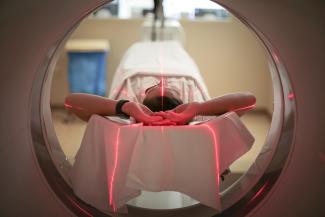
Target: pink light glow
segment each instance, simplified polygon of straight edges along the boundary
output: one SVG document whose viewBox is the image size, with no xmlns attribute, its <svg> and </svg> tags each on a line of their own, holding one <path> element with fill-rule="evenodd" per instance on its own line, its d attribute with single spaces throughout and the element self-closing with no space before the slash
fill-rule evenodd
<svg viewBox="0 0 325 217">
<path fill-rule="evenodd" d="M 322 163 L 325 163 L 325 154 L 322 152 L 317 153 L 319 154 L 319 158 Z"/>
<path fill-rule="evenodd" d="M 114 95 L 118 93 L 118 88 L 116 88 L 112 90 L 112 94 Z"/>
<path fill-rule="evenodd" d="M 141 90 L 141 94 L 140 92 L 141 97 L 145 98 L 146 94 L 144 89 L 142 92 Z"/>
<path fill-rule="evenodd" d="M 114 167 L 112 173 L 111 180 L 110 178 L 109 191 L 109 203 L 112 208 L 113 208 L 113 212 L 117 211 L 113 201 L 113 188 L 115 176 L 117 166 L 118 162 L 118 152 L 119 140 L 120 132 L 120 128 L 118 128 L 116 140 L 115 145 L 115 156 Z"/>
<path fill-rule="evenodd" d="M 87 110 L 81 107 L 75 106 L 73 106 L 67 103 L 64 103 L 64 105 L 66 109 L 71 109 L 69 110 L 73 109 L 82 111 L 83 110 Z"/>
<path fill-rule="evenodd" d="M 279 59 L 278 55 L 274 52 L 272 52 L 272 56 L 273 56 L 275 61 L 278 63 L 279 63 Z"/>
<path fill-rule="evenodd" d="M 293 98 L 294 100 L 294 94 L 292 92 L 288 94 L 288 99 L 292 100 Z"/>
<path fill-rule="evenodd" d="M 209 130 L 209 132 L 212 134 L 213 138 L 214 148 L 215 154 L 214 152 L 215 157 L 216 175 L 216 186 L 219 186 L 220 181 L 219 172 L 220 174 L 219 157 L 219 150 L 217 136 L 215 132 L 211 127 L 211 126 L 204 124 L 201 125 L 204 126 Z M 216 194 L 219 194 L 219 191 L 217 191 Z"/>
<path fill-rule="evenodd" d="M 120 93 L 127 97 L 129 97 L 129 93 L 124 89 L 123 89 L 119 92 L 122 92 Z"/>
<path fill-rule="evenodd" d="M 164 134 L 164 126 L 159 127 L 161 128 L 161 133 Z"/>
</svg>

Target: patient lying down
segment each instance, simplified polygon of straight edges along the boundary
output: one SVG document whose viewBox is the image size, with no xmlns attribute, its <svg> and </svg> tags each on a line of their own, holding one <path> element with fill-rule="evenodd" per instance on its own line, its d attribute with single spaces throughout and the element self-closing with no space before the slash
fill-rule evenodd
<svg viewBox="0 0 325 217">
<path fill-rule="evenodd" d="M 156 126 L 187 125 L 195 116 L 217 116 L 232 111 L 241 116 L 248 110 L 254 108 L 256 99 L 251 93 L 245 92 L 231 93 L 203 102 L 192 102 L 184 104 L 180 98 L 176 90 L 170 87 L 164 85 L 164 81 L 149 88 L 145 91 L 145 97 L 142 103 L 139 103 L 126 100 L 114 100 L 103 97 L 88 94 L 78 93 L 69 94 L 65 100 L 65 108 L 71 111 L 84 121 L 88 121 L 93 114 L 104 116 L 111 116 L 132 117 L 139 123 L 149 126 Z"/>
</svg>

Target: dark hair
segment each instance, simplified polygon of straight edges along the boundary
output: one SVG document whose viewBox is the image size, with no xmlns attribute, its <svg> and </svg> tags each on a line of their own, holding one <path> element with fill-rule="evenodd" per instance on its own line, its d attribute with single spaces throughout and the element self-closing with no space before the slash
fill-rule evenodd
<svg viewBox="0 0 325 217">
<path fill-rule="evenodd" d="M 166 96 L 155 96 L 157 97 L 149 98 L 150 99 L 146 98 L 144 99 L 143 104 L 148 107 L 151 111 L 155 112 L 162 111 L 171 110 L 175 108 L 179 105 L 183 104 L 183 103 L 180 99 L 168 97 Z"/>
</svg>

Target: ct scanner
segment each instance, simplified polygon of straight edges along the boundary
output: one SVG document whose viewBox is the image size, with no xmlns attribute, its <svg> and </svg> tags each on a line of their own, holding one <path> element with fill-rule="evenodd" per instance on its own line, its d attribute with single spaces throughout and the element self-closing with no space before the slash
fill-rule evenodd
<svg viewBox="0 0 325 217">
<path fill-rule="evenodd" d="M 264 217 L 283 216 L 287 217 L 308 216 L 318 217 L 325 216 L 325 167 L 324 98 L 322 92 L 325 68 L 324 58 L 325 42 L 325 3 L 321 0 L 281 0 L 276 1 L 256 0 L 217 0 L 256 33 L 270 53 L 275 102 L 271 128 L 263 150 L 247 173 L 222 194 L 223 213 L 218 213 L 202 205 L 198 205 L 174 210 L 149 210 L 130 206 L 128 217 L 144 216 L 203 216 L 255 216 Z M 51 122 L 49 103 L 49 92 L 55 55 L 58 48 L 81 19 L 95 9 L 108 2 L 103 0 L 38 0 L 20 1 L 2 0 L 0 9 L 1 81 L 1 122 L 0 169 L 1 173 L 0 184 L 0 216 L 108 216 L 75 197 L 67 182 L 64 158 L 61 162 L 51 156 L 51 152 L 60 152 L 55 149 L 57 141 Z"/>
</svg>

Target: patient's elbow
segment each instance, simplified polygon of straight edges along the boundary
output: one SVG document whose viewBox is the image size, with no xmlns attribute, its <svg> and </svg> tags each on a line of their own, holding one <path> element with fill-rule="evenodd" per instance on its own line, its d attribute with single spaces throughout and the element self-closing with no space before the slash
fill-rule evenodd
<svg viewBox="0 0 325 217">
<path fill-rule="evenodd" d="M 248 106 L 249 105 L 255 105 L 256 103 L 256 98 L 253 94 L 249 92 L 246 92 L 242 94 L 246 95 L 245 96 L 245 100 Z"/>
<path fill-rule="evenodd" d="M 72 110 L 73 107 L 71 98 L 72 98 L 71 94 L 69 94 L 69 95 L 65 97 L 64 104 L 65 109 L 70 110 Z"/>
<path fill-rule="evenodd" d="M 255 105 L 256 103 L 256 97 L 255 96 L 251 94 L 249 97 L 249 101 L 248 99 L 250 105 Z"/>
</svg>

